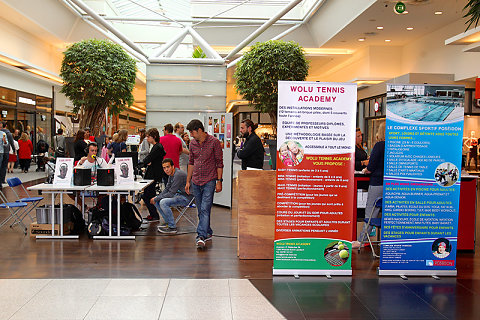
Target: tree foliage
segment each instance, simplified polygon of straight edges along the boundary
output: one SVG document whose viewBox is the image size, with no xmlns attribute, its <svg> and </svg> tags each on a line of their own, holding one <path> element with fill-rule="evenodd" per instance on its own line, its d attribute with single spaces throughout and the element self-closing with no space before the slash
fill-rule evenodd
<svg viewBox="0 0 480 320">
<path fill-rule="evenodd" d="M 200 46 L 197 46 L 192 54 L 192 58 L 204 58 L 208 57 L 206 55 L 203 51 Z"/>
<path fill-rule="evenodd" d="M 301 81 L 305 80 L 308 74 L 309 64 L 305 57 L 304 49 L 292 41 L 288 42 L 277 40 L 271 40 L 264 42 L 255 44 L 249 52 L 245 53 L 237 65 L 235 73 L 237 92 L 243 95 L 244 99 L 248 100 L 253 105 L 255 109 L 270 115 L 275 130 L 276 127 L 276 121 L 278 98 L 278 80 L 291 81 Z"/>
<path fill-rule="evenodd" d="M 121 46 L 110 41 L 104 40 L 90 39 L 75 43 L 65 51 L 60 74 L 65 83 L 61 90 L 74 104 L 73 112 L 79 114 L 81 128 L 88 126 L 92 129 L 92 133 L 97 134 L 105 120 L 105 109 L 108 108 L 110 114 L 114 115 L 118 114 L 125 109 L 127 105 L 131 105 L 134 99 L 132 94 L 137 70 L 135 60 L 128 56 Z"/>
<path fill-rule="evenodd" d="M 469 1 L 465 6 L 463 9 L 464 11 L 468 9 L 468 11 L 464 16 L 464 18 L 469 18 L 466 22 L 465 24 L 468 24 L 466 30 L 468 30 L 474 23 L 474 27 L 477 27 L 478 23 L 480 19 L 480 0 L 469 0 Z"/>
</svg>

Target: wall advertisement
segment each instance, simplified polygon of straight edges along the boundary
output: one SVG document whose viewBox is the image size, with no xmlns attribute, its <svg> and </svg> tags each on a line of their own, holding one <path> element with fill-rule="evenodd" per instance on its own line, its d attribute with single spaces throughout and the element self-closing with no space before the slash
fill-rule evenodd
<svg viewBox="0 0 480 320">
<path fill-rule="evenodd" d="M 463 86 L 425 85 L 410 85 L 388 84 L 387 89 L 387 105 L 385 163 L 383 194 L 382 232 L 381 236 L 382 242 L 379 275 L 456 275 L 456 258 L 461 165 L 465 91 Z"/>
<path fill-rule="evenodd" d="M 273 275 L 351 275 L 351 244 L 354 189 L 354 161 L 356 96 L 357 86 L 351 83 L 331 83 L 279 81 L 278 98 L 276 202 L 274 260 Z"/>
</svg>

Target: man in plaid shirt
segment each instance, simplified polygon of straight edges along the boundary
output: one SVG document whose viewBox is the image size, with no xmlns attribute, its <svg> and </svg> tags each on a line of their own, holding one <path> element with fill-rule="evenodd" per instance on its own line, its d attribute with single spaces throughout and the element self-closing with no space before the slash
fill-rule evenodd
<svg viewBox="0 0 480 320">
<path fill-rule="evenodd" d="M 199 221 L 197 232 L 196 244 L 197 248 L 201 249 L 205 248 L 205 242 L 211 240 L 213 232 L 210 226 L 210 215 L 213 202 L 214 192 L 222 192 L 223 158 L 223 151 L 219 140 L 213 136 L 205 132 L 203 124 L 200 120 L 194 119 L 187 124 L 187 129 L 194 139 L 190 143 L 189 150 L 190 154 L 188 166 L 187 180 L 185 190 L 187 194 L 193 193 L 198 211 Z"/>
</svg>

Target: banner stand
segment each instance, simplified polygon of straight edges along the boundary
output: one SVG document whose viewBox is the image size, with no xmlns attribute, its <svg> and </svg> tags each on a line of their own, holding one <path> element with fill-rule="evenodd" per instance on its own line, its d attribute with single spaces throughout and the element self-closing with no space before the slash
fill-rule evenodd
<svg viewBox="0 0 480 320">
<path fill-rule="evenodd" d="M 335 276 L 333 275 L 342 276 L 352 276 L 352 270 L 313 270 L 301 269 L 297 270 L 293 269 L 273 269 L 273 275 L 276 276 L 292 276 L 290 275 L 297 276 L 302 276 L 300 275 L 309 276 Z"/>
<path fill-rule="evenodd" d="M 383 197 L 380 262 L 378 272 L 379 276 L 457 276 L 456 263 L 458 224 L 460 197 L 463 140 L 465 87 L 455 85 L 425 84 L 387 84 L 384 176 L 383 181 Z M 474 141 L 476 147 L 478 142 L 476 137 Z"/>
<path fill-rule="evenodd" d="M 457 276 L 457 270 L 382 270 L 378 269 L 377 272 L 379 276 Z"/>
<path fill-rule="evenodd" d="M 350 83 L 330 83 L 291 81 L 279 81 L 278 93 L 277 138 L 277 156 L 276 185 L 276 206 L 273 275 L 323 275 L 329 277 L 333 275 L 352 276 L 351 260 L 352 252 L 351 236 L 353 227 L 354 171 L 356 99 L 357 85 Z"/>
</svg>

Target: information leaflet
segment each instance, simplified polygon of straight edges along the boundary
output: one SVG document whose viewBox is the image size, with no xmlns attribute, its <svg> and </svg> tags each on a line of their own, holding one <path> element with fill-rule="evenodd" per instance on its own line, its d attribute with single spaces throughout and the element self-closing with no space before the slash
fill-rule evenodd
<svg viewBox="0 0 480 320">
<path fill-rule="evenodd" d="M 357 85 L 348 83 L 296 82 L 279 81 L 278 98 L 276 204 L 274 257 L 273 275 L 351 275 L 351 243 L 354 190 L 354 165 L 356 98 Z"/>
<path fill-rule="evenodd" d="M 423 85 L 410 85 L 387 84 L 386 138 L 381 241 L 382 241 L 379 275 L 456 275 L 456 257 L 461 164 L 465 90 L 463 86 Z"/>
</svg>

